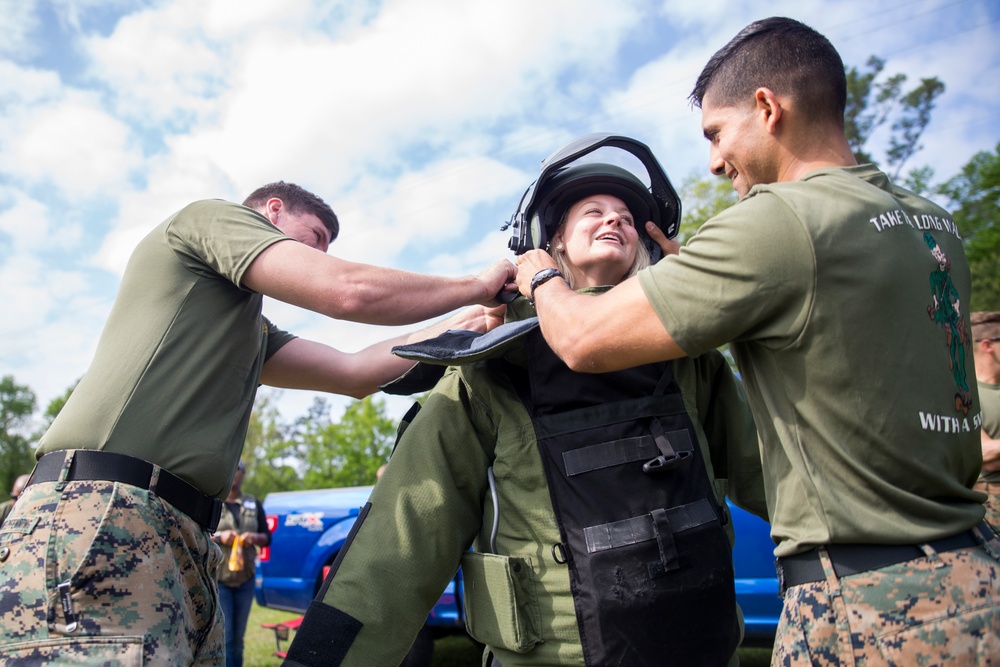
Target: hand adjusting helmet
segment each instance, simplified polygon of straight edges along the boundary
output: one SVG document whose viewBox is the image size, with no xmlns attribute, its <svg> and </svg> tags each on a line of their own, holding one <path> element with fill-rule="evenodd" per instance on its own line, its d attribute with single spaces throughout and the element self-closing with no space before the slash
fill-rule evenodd
<svg viewBox="0 0 1000 667">
<path fill-rule="evenodd" d="M 604 133 L 594 133 L 578 138 L 543 161 L 539 177 L 525 192 L 516 211 L 503 229 L 513 226 L 509 247 L 518 255 L 533 249 L 546 249 L 570 205 L 591 194 L 611 194 L 623 200 L 632 214 L 641 240 L 649 251 L 653 263 L 662 256 L 661 247 L 645 232 L 645 222 L 651 220 L 670 238 L 676 237 L 680 219 L 680 201 L 668 177 L 646 145 L 628 137 Z"/>
</svg>

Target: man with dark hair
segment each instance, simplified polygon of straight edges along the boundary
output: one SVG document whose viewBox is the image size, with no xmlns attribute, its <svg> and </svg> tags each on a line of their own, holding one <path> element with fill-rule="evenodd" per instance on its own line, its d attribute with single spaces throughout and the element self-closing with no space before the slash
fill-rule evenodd
<svg viewBox="0 0 1000 667">
<path fill-rule="evenodd" d="M 275 198 L 280 199 L 291 213 L 311 213 L 317 216 L 330 233 L 330 243 L 339 235 L 339 220 L 329 205 L 316 195 L 295 184 L 280 181 L 262 186 L 249 195 L 243 202 L 243 206 L 256 210 L 265 206 L 268 200 Z"/>
<path fill-rule="evenodd" d="M 873 165 L 856 165 L 843 129 L 843 61 L 826 38 L 795 20 L 774 17 L 751 24 L 714 56 L 700 77 L 692 99 L 702 107 L 702 129 L 710 144 L 710 170 L 728 177 L 742 200 L 705 223 L 681 250 L 600 296 L 578 296 L 561 280 L 536 281 L 535 302 L 545 340 L 574 371 L 606 372 L 659 360 L 698 355 L 728 342 L 740 369 L 759 434 L 768 508 L 785 605 L 775 644 L 774 664 L 985 664 L 1000 654 L 1000 540 L 983 520 L 983 494 L 971 489 L 982 464 L 979 393 L 961 381 L 972 373 L 967 332 L 971 276 L 956 225 L 947 211 L 895 185 Z M 533 251 L 520 257 L 517 280 L 520 291 L 529 295 L 534 276 L 555 266 L 546 253 Z"/>
<path fill-rule="evenodd" d="M 982 471 L 974 488 L 987 494 L 986 517 L 996 531 L 1000 531 L 1000 311 L 972 312 L 971 317 L 975 369 L 982 411 L 982 422 L 981 439 L 983 459 Z"/>
<path fill-rule="evenodd" d="M 261 315 L 264 295 L 338 319 L 388 325 L 417 322 L 471 304 L 491 304 L 515 271 L 512 264 L 501 260 L 476 277 L 444 278 L 354 263 L 325 254 L 339 228 L 335 214 L 321 199 L 289 183 L 273 183 L 253 193 L 245 206 L 218 200 L 197 201 L 172 215 L 137 244 L 90 367 L 40 442 L 31 480 L 0 533 L 4 556 L 0 583 L 0 662 L 7 664 L 223 664 L 223 628 L 214 580 L 222 553 L 211 540 L 237 468 L 258 384 L 307 389 L 363 398 L 413 365 L 390 354 L 392 345 L 419 340 L 450 328 L 482 331 L 499 322 L 499 313 L 477 306 L 421 331 L 348 353 L 283 332 Z"/>
<path fill-rule="evenodd" d="M 753 96 L 757 88 L 766 87 L 779 96 L 795 95 L 797 107 L 804 116 L 843 127 L 846 101 L 846 74 L 841 58 L 826 38 L 801 23 L 782 19 L 753 22 L 710 58 L 698 78 L 689 99 L 696 106 L 700 108 L 710 83 L 716 105 L 733 106 Z"/>
</svg>

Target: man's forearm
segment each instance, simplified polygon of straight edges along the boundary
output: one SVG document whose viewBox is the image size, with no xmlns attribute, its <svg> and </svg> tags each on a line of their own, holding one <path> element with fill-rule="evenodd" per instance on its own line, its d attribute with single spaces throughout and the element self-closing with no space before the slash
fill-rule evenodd
<svg viewBox="0 0 1000 667">
<path fill-rule="evenodd" d="M 250 289 L 283 301 L 338 319 L 384 325 L 408 324 L 436 317 L 466 305 L 491 303 L 513 271 L 509 262 L 498 262 L 479 275 L 454 278 L 421 274 L 351 262 L 328 255 L 291 240 L 277 243 L 260 253 L 244 274 L 242 283 Z"/>
<path fill-rule="evenodd" d="M 579 372 L 608 372 L 664 360 L 686 356 L 665 329 L 634 278 L 601 295 L 589 295 L 576 293 L 562 280 L 551 280 L 536 289 L 535 304 L 544 337 L 555 352 L 570 368 Z"/>
</svg>

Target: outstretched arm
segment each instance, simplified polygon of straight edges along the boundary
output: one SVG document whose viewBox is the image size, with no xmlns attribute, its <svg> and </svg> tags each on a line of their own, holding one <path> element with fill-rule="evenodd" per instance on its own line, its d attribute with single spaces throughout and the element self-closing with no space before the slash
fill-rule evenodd
<svg viewBox="0 0 1000 667">
<path fill-rule="evenodd" d="M 423 329 L 377 343 L 353 353 L 347 353 L 322 343 L 298 338 L 288 342 L 266 361 L 261 377 L 261 383 L 271 386 L 319 391 L 345 395 L 360 399 L 376 392 L 379 386 L 399 377 L 413 366 L 415 362 L 391 355 L 391 347 L 417 342 L 440 334 L 450 329 L 458 329 L 485 332 L 502 323 L 505 306 L 494 308 L 474 306 L 465 309 L 448 318 Z"/>
<path fill-rule="evenodd" d="M 603 294 L 595 296 L 575 293 L 564 280 L 552 279 L 542 284 L 534 291 L 535 305 L 544 339 L 561 359 L 572 369 L 579 372 L 606 372 L 686 356 L 663 326 L 641 288 L 637 279 L 633 277 Z M 522 294 L 529 297 L 531 279 L 539 270 L 556 267 L 548 253 L 534 249 L 518 258 L 517 285 Z"/>
<path fill-rule="evenodd" d="M 275 243 L 260 253 L 244 273 L 242 282 L 247 288 L 297 306 L 338 319 L 384 325 L 408 324 L 429 319 L 470 304 L 496 305 L 495 297 L 514 277 L 516 270 L 508 260 L 500 260 L 476 276 L 449 278 L 416 273 L 345 261 L 290 239 Z"/>
</svg>

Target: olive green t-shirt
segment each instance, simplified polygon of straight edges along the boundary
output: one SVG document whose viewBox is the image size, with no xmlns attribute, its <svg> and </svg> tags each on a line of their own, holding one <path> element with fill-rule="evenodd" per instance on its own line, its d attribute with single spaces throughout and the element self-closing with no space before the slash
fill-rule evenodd
<svg viewBox="0 0 1000 667">
<path fill-rule="evenodd" d="M 130 259 L 91 365 L 38 446 L 37 456 L 63 449 L 97 449 L 122 453 L 150 461 L 184 478 L 209 495 L 226 497 L 242 447 L 264 360 L 294 336 L 273 328 L 261 314 L 262 296 L 241 286 L 241 277 L 259 253 L 272 244 L 289 238 L 258 213 L 242 206 L 216 199 L 192 203 L 162 223 L 140 242 Z"/>
<path fill-rule="evenodd" d="M 678 256 L 669 257 L 639 274 L 640 284 L 670 335 L 692 357 L 730 341 L 759 430 L 767 498 L 777 555 L 784 556 L 826 543 L 913 543 L 950 535 L 975 525 L 983 517 L 982 494 L 970 490 L 980 470 L 979 405 L 970 344 L 967 308 L 971 279 L 961 240 L 947 211 L 894 185 L 872 165 L 817 170 L 802 180 L 754 187 L 742 201 L 705 223 Z"/>
<path fill-rule="evenodd" d="M 1000 384 L 990 384 L 979 382 L 978 386 L 980 398 L 982 405 L 982 428 L 987 435 L 993 438 L 1000 438 Z M 981 471 L 980 480 L 992 483 L 1000 483 L 1000 471 Z"/>
</svg>

